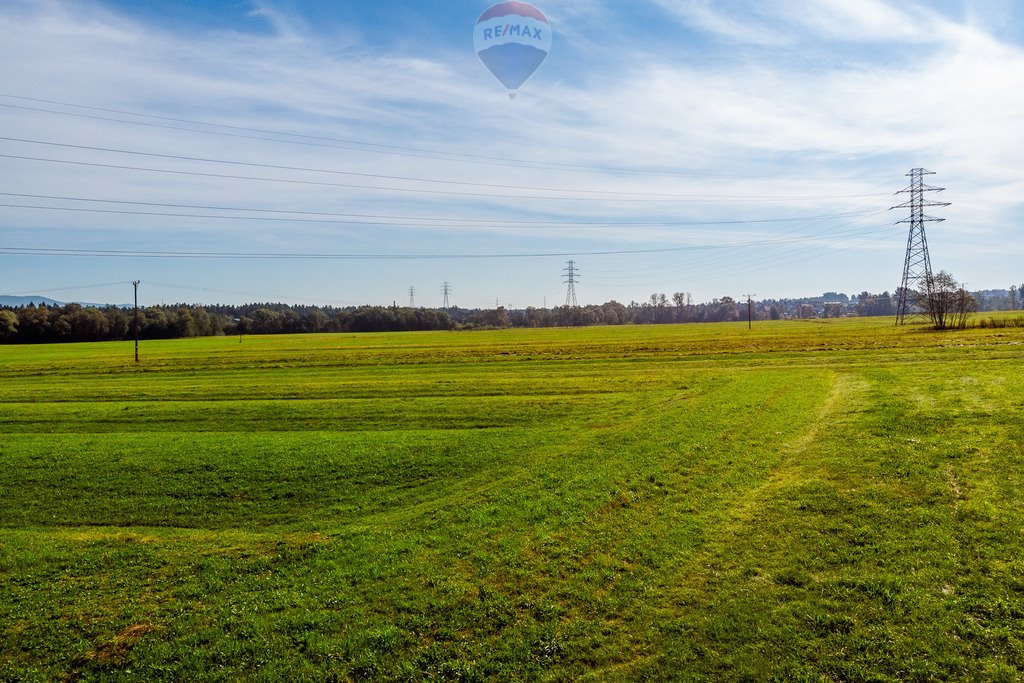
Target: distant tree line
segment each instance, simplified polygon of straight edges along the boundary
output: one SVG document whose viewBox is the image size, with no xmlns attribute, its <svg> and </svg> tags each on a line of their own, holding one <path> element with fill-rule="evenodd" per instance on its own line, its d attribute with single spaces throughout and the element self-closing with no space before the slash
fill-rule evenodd
<svg viewBox="0 0 1024 683">
<path fill-rule="evenodd" d="M 985 312 L 1011 310 L 1021 310 L 1024 306 L 1024 282 L 1018 286 L 1012 286 L 1007 290 L 986 290 L 970 292 L 977 302 L 979 312 Z"/>
<path fill-rule="evenodd" d="M 101 308 L 85 307 L 78 304 L 0 307 L 0 343 L 33 343 L 125 340 L 134 338 L 137 325 L 140 340 L 222 335 L 482 329 L 514 327 L 559 327 L 607 325 L 745 321 L 749 313 L 753 320 L 801 319 L 852 316 L 894 316 L 900 292 L 873 294 L 865 291 L 853 296 L 830 291 L 817 298 L 760 300 L 750 304 L 726 296 L 695 304 L 688 293 L 652 293 L 647 301 L 624 304 L 614 301 L 594 305 L 515 309 L 415 308 L 391 306 L 323 307 L 277 303 L 258 303 L 243 305 L 165 305 L 139 308 L 137 317 L 133 309 L 111 306 Z M 990 290 L 972 293 L 971 311 L 1016 310 L 1024 305 L 1019 296 L 1024 285 L 1006 290 Z"/>
<path fill-rule="evenodd" d="M 134 339 L 137 325 L 139 339 L 161 339 L 240 334 L 276 334 L 280 333 L 439 330 L 452 329 L 452 322 L 446 312 L 433 309 L 392 308 L 375 306 L 342 309 L 280 304 L 254 304 L 242 306 L 205 306 L 181 304 L 140 308 L 137 317 L 133 310 L 113 306 L 94 308 L 72 303 L 62 306 L 30 305 L 14 308 L 0 308 L 0 342 L 20 343 L 106 341 Z"/>
<path fill-rule="evenodd" d="M 564 306 L 548 309 L 531 307 L 506 313 L 507 326 L 525 327 L 579 326 L 637 324 L 660 324 L 702 322 L 725 322 L 738 320 L 740 316 L 736 301 L 727 296 L 704 303 L 694 304 L 689 294 L 677 292 L 670 298 L 663 294 L 653 293 L 645 303 L 631 302 L 627 305 L 616 301 L 575 307 Z M 476 322 L 471 316 L 470 322 Z"/>
<path fill-rule="evenodd" d="M 101 341 L 128 339 L 134 337 L 135 319 L 133 311 L 113 306 L 97 308 L 71 303 L 63 306 L 29 305 L 21 307 L 0 309 L 0 341 L 18 343 Z M 207 336 L 223 333 L 224 320 L 201 307 L 191 306 L 162 307 L 141 308 L 138 313 L 139 337 L 144 339 Z"/>
</svg>

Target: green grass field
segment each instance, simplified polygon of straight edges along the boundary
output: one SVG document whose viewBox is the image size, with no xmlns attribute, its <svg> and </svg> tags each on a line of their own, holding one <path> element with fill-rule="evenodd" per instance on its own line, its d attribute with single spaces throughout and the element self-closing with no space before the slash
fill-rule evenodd
<svg viewBox="0 0 1024 683">
<path fill-rule="evenodd" d="M 138 367 L 130 343 L 0 347 L 0 679 L 9 680 L 570 680 L 1021 680 L 1024 662 L 1024 328 L 980 329 L 940 334 L 886 319 L 740 324 L 436 333 L 215 338 L 144 343 Z"/>
</svg>

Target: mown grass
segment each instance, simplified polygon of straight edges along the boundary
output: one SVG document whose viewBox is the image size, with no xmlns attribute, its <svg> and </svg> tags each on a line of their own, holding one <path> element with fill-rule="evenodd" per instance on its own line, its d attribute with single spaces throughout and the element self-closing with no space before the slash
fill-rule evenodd
<svg viewBox="0 0 1024 683">
<path fill-rule="evenodd" d="M 1017 680 L 1024 669 L 1024 522 L 1021 487 L 1024 470 L 1024 329 L 994 327 L 939 334 L 885 320 L 727 325 L 372 335 L 227 338 L 144 343 L 139 367 L 128 344 L 0 347 L 0 677 L 5 679 L 500 680 Z"/>
</svg>

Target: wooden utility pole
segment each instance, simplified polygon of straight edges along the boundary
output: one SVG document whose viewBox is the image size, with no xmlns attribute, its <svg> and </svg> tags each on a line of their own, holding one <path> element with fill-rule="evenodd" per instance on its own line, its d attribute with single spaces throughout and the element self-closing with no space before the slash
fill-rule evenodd
<svg viewBox="0 0 1024 683">
<path fill-rule="evenodd" d="M 137 280 L 132 282 L 134 289 L 134 323 L 133 321 L 134 333 L 135 362 L 139 364 L 139 330 L 138 307 L 138 286 L 141 282 Z"/>
<path fill-rule="evenodd" d="M 748 315 L 748 329 L 752 329 L 752 296 L 755 296 L 757 294 L 746 294 L 747 301 Z"/>
</svg>

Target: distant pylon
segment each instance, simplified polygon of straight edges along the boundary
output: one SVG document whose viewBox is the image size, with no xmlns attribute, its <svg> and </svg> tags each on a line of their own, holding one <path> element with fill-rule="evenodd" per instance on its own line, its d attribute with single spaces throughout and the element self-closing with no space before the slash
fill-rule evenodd
<svg viewBox="0 0 1024 683">
<path fill-rule="evenodd" d="M 562 269 L 565 276 L 563 283 L 567 284 L 566 306 L 578 307 L 575 285 L 578 282 L 579 272 L 575 265 L 574 260 L 568 260 L 566 268 Z"/>
<path fill-rule="evenodd" d="M 442 286 L 443 302 L 443 308 L 450 308 L 450 303 L 449 296 L 452 290 L 450 285 L 448 281 L 444 281 Z"/>
<path fill-rule="evenodd" d="M 907 174 L 911 179 L 911 186 L 897 193 L 910 193 L 910 200 L 893 208 L 910 208 L 911 214 L 909 218 L 896 222 L 910 224 L 901 285 L 898 294 L 896 325 L 903 325 L 907 316 L 911 317 L 922 312 L 917 309 L 912 300 L 913 292 L 922 288 L 931 296 L 932 273 L 925 229 L 925 222 L 940 222 L 946 219 L 926 216 L 923 208 L 931 206 L 948 206 L 949 202 L 939 202 L 924 200 L 924 193 L 941 191 L 946 189 L 923 184 L 923 176 L 935 173 L 922 168 L 914 168 Z"/>
<path fill-rule="evenodd" d="M 415 305 L 414 296 L 415 292 L 415 288 L 412 286 L 410 286 L 408 291 L 409 295 L 409 307 L 414 309 Z"/>
</svg>

